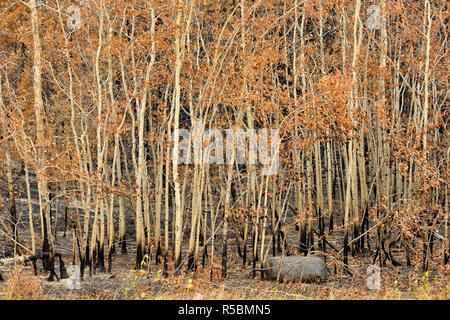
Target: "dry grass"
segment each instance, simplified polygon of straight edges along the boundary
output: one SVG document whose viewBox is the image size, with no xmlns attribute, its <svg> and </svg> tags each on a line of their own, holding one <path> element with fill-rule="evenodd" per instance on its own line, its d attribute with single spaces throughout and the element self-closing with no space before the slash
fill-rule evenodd
<svg viewBox="0 0 450 320">
<path fill-rule="evenodd" d="M 356 280 L 350 277 L 337 275 L 326 282 L 318 284 L 310 283 L 279 283 L 271 281 L 263 281 L 258 279 L 231 277 L 227 279 L 210 281 L 207 274 L 185 275 L 166 278 L 158 278 L 154 276 L 138 275 L 141 281 L 137 282 L 136 278 L 130 277 L 116 285 L 88 287 L 88 282 L 83 283 L 83 292 L 70 292 L 63 290 L 44 290 L 48 293 L 43 294 L 43 286 L 56 288 L 63 286 L 63 282 L 42 282 L 39 278 L 20 270 L 14 270 L 8 276 L 8 280 L 3 284 L 6 299 L 43 299 L 122 300 L 406 300 L 450 300 L 450 289 L 447 277 L 436 278 L 430 277 L 426 274 L 419 278 L 412 276 L 405 279 L 397 276 L 383 275 L 381 288 L 377 290 L 368 290 L 364 280 Z"/>
<path fill-rule="evenodd" d="M 4 286 L 4 290 L 5 298 L 11 300 L 36 300 L 42 298 L 43 292 L 43 287 L 40 279 L 34 276 L 31 272 L 22 270 L 20 267 L 17 267 L 7 275 L 7 280 Z"/>
<path fill-rule="evenodd" d="M 194 275 L 182 275 L 177 277 L 161 278 L 149 277 L 148 286 L 140 286 L 128 295 L 126 299 L 189 300 L 329 300 L 450 300 L 450 293 L 448 279 L 450 268 L 448 267 L 439 271 L 440 277 L 435 277 L 428 273 L 418 276 L 414 270 L 405 275 L 392 275 L 388 273 L 383 274 L 380 289 L 374 290 L 368 289 L 364 278 L 351 277 L 346 275 L 333 275 L 328 281 L 319 284 L 294 282 L 288 283 L 279 283 L 271 281 L 266 281 L 233 275 L 226 279 L 209 280 L 209 274 L 200 272 Z M 158 281 L 164 290 L 158 292 L 152 291 L 152 285 Z"/>
<path fill-rule="evenodd" d="M 295 283 L 279 283 L 266 281 L 244 280 L 234 283 L 206 282 L 199 279 L 192 282 L 188 291 L 188 286 L 176 285 L 176 280 L 170 281 L 175 283 L 174 289 L 156 298 L 161 299 L 178 299 L 233 300 L 257 300 L 261 299 L 268 300 L 403 300 L 407 299 L 418 300 L 450 300 L 449 284 L 447 279 L 427 281 L 424 276 L 420 281 L 408 280 L 398 281 L 396 277 L 386 276 L 383 280 L 381 288 L 377 290 L 369 290 L 363 281 L 357 281 L 341 285 L 339 280 L 332 280 L 327 283 L 317 284 Z"/>
<path fill-rule="evenodd" d="M 87 275 L 82 283 L 83 290 L 66 290 L 65 281 L 46 282 L 44 277 L 36 277 L 29 271 L 22 271 L 21 267 L 4 275 L 6 281 L 0 283 L 0 299 L 11 299 L 102 300 L 376 300 L 450 300 L 449 278 L 450 274 L 450 266 L 436 266 L 433 272 L 424 273 L 416 269 L 389 268 L 383 269 L 380 289 L 372 290 L 367 289 L 366 261 L 357 259 L 352 265 L 355 275 L 351 276 L 339 270 L 337 274 L 332 274 L 327 281 L 318 284 L 294 282 L 280 283 L 273 281 L 261 280 L 259 276 L 253 280 L 249 268 L 243 269 L 237 267 L 229 271 L 229 276 L 225 279 L 221 278 L 220 272 L 214 272 L 214 279 L 210 280 L 210 269 L 200 267 L 196 273 L 184 274 L 177 276 L 164 277 L 160 268 L 153 267 L 150 273 L 146 270 L 136 271 L 132 269 L 131 256 L 118 256 L 112 275 L 97 273 L 91 276 Z M 220 271 L 220 266 L 216 266 L 216 271 Z"/>
</svg>

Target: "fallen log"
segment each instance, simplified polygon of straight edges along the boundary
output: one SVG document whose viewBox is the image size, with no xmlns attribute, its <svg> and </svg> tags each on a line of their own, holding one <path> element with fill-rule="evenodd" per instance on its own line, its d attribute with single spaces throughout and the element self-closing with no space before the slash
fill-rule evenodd
<svg viewBox="0 0 450 320">
<path fill-rule="evenodd" d="M 0 259 L 0 266 L 7 266 L 15 264 L 25 264 L 31 262 L 33 266 L 34 273 L 37 275 L 37 268 L 36 261 L 40 259 L 43 261 L 46 259 L 49 259 L 50 255 L 48 252 L 40 252 L 33 255 L 26 255 L 9 258 Z M 68 278 L 67 270 L 66 269 L 62 257 L 60 253 L 55 253 L 55 257 L 59 258 L 60 279 Z M 0 274 L 0 281 L 2 279 Z"/>
<path fill-rule="evenodd" d="M 31 258 L 37 255 L 23 255 L 25 256 L 20 256 L 9 258 L 0 259 L 0 266 L 7 266 L 11 265 L 15 263 L 17 264 L 24 263 L 31 261 Z"/>
</svg>

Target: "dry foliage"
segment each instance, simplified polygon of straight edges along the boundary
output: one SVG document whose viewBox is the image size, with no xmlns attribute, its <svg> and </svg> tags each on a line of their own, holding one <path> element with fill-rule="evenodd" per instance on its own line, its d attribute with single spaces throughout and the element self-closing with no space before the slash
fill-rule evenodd
<svg viewBox="0 0 450 320">
<path fill-rule="evenodd" d="M 36 300 L 41 298 L 43 293 L 43 286 L 40 280 L 29 272 L 24 270 L 19 267 L 17 267 L 7 275 L 7 280 L 4 287 L 5 295 L 6 299 L 15 300 Z"/>
<path fill-rule="evenodd" d="M 268 255 L 305 254 L 320 251 L 338 261 L 338 273 L 343 274 L 360 257 L 363 270 L 373 263 L 390 269 L 400 266 L 424 273 L 448 264 L 450 258 L 449 221 L 450 195 L 449 98 L 448 1 L 277 0 L 251 1 L 150 0 L 24 1 L 0 0 L 0 244 L 5 257 L 16 247 L 25 255 L 41 249 L 50 256 L 46 269 L 55 278 L 54 257 L 72 250 L 74 262 L 100 273 L 111 272 L 120 254 L 128 252 L 134 259 L 126 265 L 146 270 L 161 268 L 167 277 L 204 268 L 217 279 L 232 277 L 232 270 L 251 268 L 246 275 L 255 277 Z M 205 130 L 215 129 L 225 138 L 227 129 L 258 133 L 258 162 L 251 163 L 248 143 L 244 163 L 237 164 L 239 156 L 232 152 L 233 164 L 227 163 L 226 143 L 219 149 L 219 136 Z M 181 129 L 190 134 L 189 147 L 178 154 L 173 136 Z M 261 155 L 279 160 L 276 173 L 265 176 Z M 271 153 L 276 138 L 261 135 L 262 130 L 273 130 L 280 134 L 279 152 Z M 196 154 L 214 156 L 211 162 L 195 162 Z M 201 123 L 202 141 L 195 145 L 196 123 Z M 191 161 L 177 162 L 187 151 Z"/>
</svg>

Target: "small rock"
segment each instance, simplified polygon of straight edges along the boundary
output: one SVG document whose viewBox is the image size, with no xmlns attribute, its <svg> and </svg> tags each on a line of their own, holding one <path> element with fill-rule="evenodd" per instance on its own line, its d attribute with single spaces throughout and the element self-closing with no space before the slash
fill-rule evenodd
<svg viewBox="0 0 450 320">
<path fill-rule="evenodd" d="M 305 282 L 317 280 L 326 280 L 328 276 L 329 271 L 323 258 L 316 256 L 278 256 L 276 257 L 271 257 L 267 259 L 264 268 L 266 277 L 271 280 L 275 280 L 279 278 L 280 281 L 284 280 L 293 281 L 305 281 Z"/>
</svg>

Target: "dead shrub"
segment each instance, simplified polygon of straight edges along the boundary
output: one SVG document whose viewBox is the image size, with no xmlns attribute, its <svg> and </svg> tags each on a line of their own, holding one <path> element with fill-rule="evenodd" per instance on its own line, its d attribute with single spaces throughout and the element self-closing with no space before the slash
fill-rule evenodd
<svg viewBox="0 0 450 320">
<path fill-rule="evenodd" d="M 30 273 L 16 267 L 13 271 L 10 272 L 7 278 L 5 285 L 5 289 L 6 299 L 15 300 L 34 300 L 38 299 L 42 296 L 43 292 L 43 288 L 41 284 L 40 280 Z"/>
</svg>

